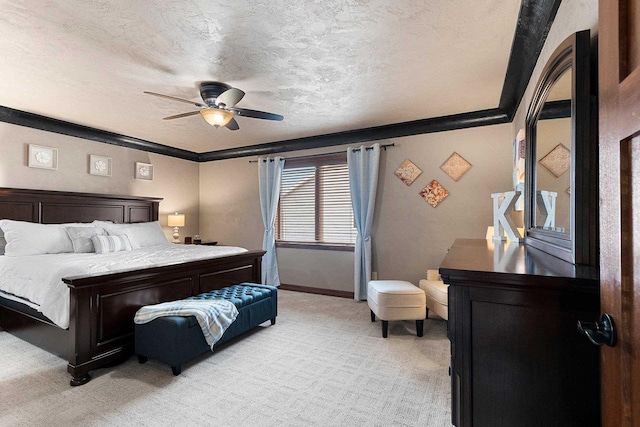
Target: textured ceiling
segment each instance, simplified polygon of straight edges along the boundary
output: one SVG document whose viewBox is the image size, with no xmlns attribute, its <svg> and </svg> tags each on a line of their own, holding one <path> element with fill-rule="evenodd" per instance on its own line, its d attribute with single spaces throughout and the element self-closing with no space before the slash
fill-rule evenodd
<svg viewBox="0 0 640 427">
<path fill-rule="evenodd" d="M 430 0 L 426 1 L 338 0 L 307 1 L 271 0 L 215 2 L 209 0 L 85 1 L 68 0 L 32 2 L 0 0 L 0 105 L 196 152 L 205 152 L 493 108 L 498 105 L 520 7 L 518 0 Z M 283 122 L 238 117 L 240 130 L 214 129 L 198 115 L 165 122 L 162 117 L 195 110 L 190 105 L 145 95 L 142 91 L 152 91 L 200 102 L 197 83 L 208 80 L 221 81 L 247 92 L 238 106 L 285 115 Z"/>
</svg>

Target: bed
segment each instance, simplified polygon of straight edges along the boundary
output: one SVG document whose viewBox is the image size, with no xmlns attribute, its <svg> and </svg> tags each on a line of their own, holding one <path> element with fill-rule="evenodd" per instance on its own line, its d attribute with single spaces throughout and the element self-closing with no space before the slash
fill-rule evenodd
<svg viewBox="0 0 640 427">
<path fill-rule="evenodd" d="M 88 275 L 71 276 L 63 279 L 69 289 L 69 327 L 63 329 L 34 309 L 15 300 L 0 297 L 0 328 L 22 339 L 68 360 L 68 372 L 72 375 L 71 386 L 83 385 L 91 379 L 88 371 L 120 363 L 133 353 L 133 316 L 140 306 L 184 298 L 242 282 L 260 283 L 262 249 L 230 255 L 153 267 L 131 269 Z M 156 198 L 4 188 L 0 188 L 0 218 L 46 224 L 83 223 L 99 220 L 117 223 L 138 223 L 158 220 L 159 203 L 162 199 Z"/>
</svg>

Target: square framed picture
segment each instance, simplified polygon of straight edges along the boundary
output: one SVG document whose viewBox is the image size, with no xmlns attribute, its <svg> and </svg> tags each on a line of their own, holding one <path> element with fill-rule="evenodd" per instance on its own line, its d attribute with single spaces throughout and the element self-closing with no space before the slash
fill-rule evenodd
<svg viewBox="0 0 640 427">
<path fill-rule="evenodd" d="M 148 163 L 136 162 L 135 165 L 135 178 L 142 180 L 153 180 L 153 165 Z"/>
<path fill-rule="evenodd" d="M 112 158 L 96 155 L 89 155 L 89 174 L 94 175 L 108 177 L 112 176 Z"/>
<path fill-rule="evenodd" d="M 545 155 L 539 162 L 543 166 L 553 174 L 557 178 L 564 174 L 565 172 L 571 168 L 571 151 L 567 147 L 560 143 Z"/>
<path fill-rule="evenodd" d="M 50 147 L 29 144 L 28 151 L 28 165 L 29 167 L 45 169 L 56 170 L 58 169 L 58 149 Z"/>
<path fill-rule="evenodd" d="M 417 167 L 414 163 L 408 159 L 395 171 L 395 175 L 400 179 L 409 187 L 422 172 L 422 170 Z"/>
<path fill-rule="evenodd" d="M 420 192 L 420 196 L 430 205 L 435 208 L 439 204 L 450 194 L 437 180 L 432 180 L 431 183 L 424 188 Z"/>
<path fill-rule="evenodd" d="M 451 155 L 440 167 L 450 178 L 457 182 L 472 166 L 469 162 L 456 152 L 453 152 Z"/>
</svg>

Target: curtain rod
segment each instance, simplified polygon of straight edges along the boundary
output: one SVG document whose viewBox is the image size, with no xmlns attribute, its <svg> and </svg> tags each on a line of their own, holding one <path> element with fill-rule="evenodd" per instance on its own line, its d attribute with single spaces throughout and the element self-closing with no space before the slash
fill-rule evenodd
<svg viewBox="0 0 640 427">
<path fill-rule="evenodd" d="M 303 156 L 299 156 L 283 158 L 282 160 L 292 159 L 309 158 L 337 154 L 341 154 L 345 151 L 336 151 L 338 152 L 323 153 L 312 155 Z M 385 150 L 390 147 L 395 147 L 395 143 L 388 144 L 384 144 L 379 147 Z M 258 160 L 249 160 L 249 163 L 258 163 Z M 355 152 L 360 151 L 360 148 L 351 148 Z M 364 148 L 367 150 L 371 150 L 374 148 L 371 146 Z M 273 158 L 269 160 L 273 162 Z"/>
</svg>

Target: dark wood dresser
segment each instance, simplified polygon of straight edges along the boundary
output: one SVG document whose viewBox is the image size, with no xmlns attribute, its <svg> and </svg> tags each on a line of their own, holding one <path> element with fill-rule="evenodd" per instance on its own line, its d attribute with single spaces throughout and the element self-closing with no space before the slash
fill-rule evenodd
<svg viewBox="0 0 640 427">
<path fill-rule="evenodd" d="M 452 420 L 457 427 L 600 426 L 599 350 L 578 333 L 577 320 L 596 321 L 599 314 L 599 289 L 597 269 L 568 263 L 531 247 L 488 240 L 457 239 L 449 250 L 440 267 L 443 281 L 449 284 L 449 337 L 451 344 Z"/>
</svg>

